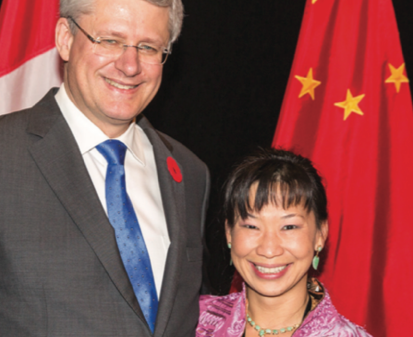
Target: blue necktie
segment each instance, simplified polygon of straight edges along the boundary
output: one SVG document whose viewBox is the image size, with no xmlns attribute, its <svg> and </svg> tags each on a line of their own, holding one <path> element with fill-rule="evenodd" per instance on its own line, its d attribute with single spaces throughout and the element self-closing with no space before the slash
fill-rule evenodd
<svg viewBox="0 0 413 337">
<path fill-rule="evenodd" d="M 115 231 L 116 238 L 121 257 L 141 309 L 150 328 L 153 334 L 155 325 L 158 306 L 158 300 L 149 256 L 136 214 L 135 213 L 126 190 L 124 165 L 125 155 L 127 147 L 121 141 L 115 140 L 107 140 L 96 147 L 99 152 L 104 156 L 108 163 L 106 178 L 106 197 L 108 218 Z"/>
</svg>

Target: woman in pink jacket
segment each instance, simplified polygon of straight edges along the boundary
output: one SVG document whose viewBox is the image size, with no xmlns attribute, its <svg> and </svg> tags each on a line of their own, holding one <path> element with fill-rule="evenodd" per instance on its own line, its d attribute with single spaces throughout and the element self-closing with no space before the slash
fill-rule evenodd
<svg viewBox="0 0 413 337">
<path fill-rule="evenodd" d="M 327 291 L 316 279 L 307 277 L 310 267 L 317 269 L 319 261 L 318 253 L 324 248 L 328 232 L 326 194 L 319 175 L 309 160 L 287 151 L 270 149 L 259 151 L 256 155 L 246 158 L 231 174 L 226 185 L 224 209 L 227 242 L 233 264 L 245 282 L 241 292 L 221 297 L 211 296 L 200 296 L 200 317 L 196 332 L 197 337 L 203 336 L 216 337 L 253 337 L 269 335 L 276 335 L 300 337 L 337 337 L 370 336 L 364 329 L 352 323 L 338 313 L 334 307 Z"/>
</svg>

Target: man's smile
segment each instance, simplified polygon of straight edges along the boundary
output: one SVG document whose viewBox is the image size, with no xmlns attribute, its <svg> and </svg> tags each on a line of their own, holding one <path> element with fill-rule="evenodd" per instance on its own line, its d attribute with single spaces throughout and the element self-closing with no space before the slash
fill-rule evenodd
<svg viewBox="0 0 413 337">
<path fill-rule="evenodd" d="M 104 80 L 110 85 L 120 89 L 128 90 L 136 88 L 139 85 L 129 85 L 121 84 L 105 77 Z"/>
</svg>

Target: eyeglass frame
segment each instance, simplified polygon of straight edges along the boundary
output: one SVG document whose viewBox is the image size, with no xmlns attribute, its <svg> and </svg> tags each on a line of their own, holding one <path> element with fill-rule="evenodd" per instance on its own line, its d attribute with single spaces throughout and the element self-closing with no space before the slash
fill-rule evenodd
<svg viewBox="0 0 413 337">
<path fill-rule="evenodd" d="M 94 38 L 89 34 L 76 22 L 72 16 L 67 16 L 66 19 L 70 19 L 83 34 L 95 45 L 100 43 L 103 42 L 99 40 L 101 37 Z M 164 60 L 163 61 L 163 62 L 158 63 L 154 63 L 152 64 L 157 64 L 164 65 L 170 53 L 170 51 L 168 48 L 164 48 L 162 52 L 162 54 L 166 55 Z M 139 56 L 139 52 L 141 47 L 138 45 L 132 45 L 122 44 L 124 52 L 125 51 L 127 47 L 132 47 L 136 49 Z M 141 61 L 145 63 L 147 62 L 143 61 Z M 151 64 L 153 63 L 149 63 L 147 64 Z M 118 55 L 121 56 L 122 54 Z"/>
</svg>

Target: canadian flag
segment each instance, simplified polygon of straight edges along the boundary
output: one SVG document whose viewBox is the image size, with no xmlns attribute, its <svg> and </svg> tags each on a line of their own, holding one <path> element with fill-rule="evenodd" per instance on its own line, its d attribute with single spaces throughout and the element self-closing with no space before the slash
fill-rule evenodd
<svg viewBox="0 0 413 337">
<path fill-rule="evenodd" d="M 55 26 L 59 16 L 59 0 L 3 0 L 0 12 L 0 44 L 1 48 L 0 59 L 0 115 L 32 106 L 52 87 L 60 85 L 62 81 L 60 57 L 55 47 L 54 38 Z"/>
</svg>

